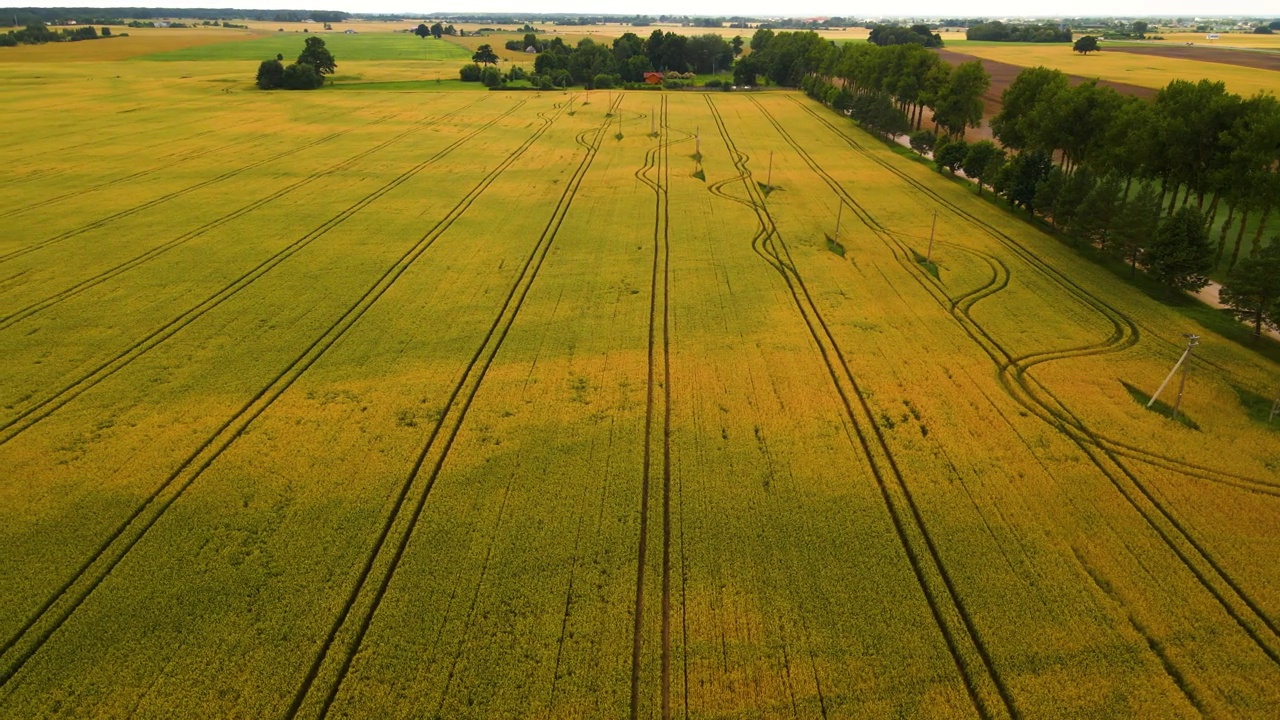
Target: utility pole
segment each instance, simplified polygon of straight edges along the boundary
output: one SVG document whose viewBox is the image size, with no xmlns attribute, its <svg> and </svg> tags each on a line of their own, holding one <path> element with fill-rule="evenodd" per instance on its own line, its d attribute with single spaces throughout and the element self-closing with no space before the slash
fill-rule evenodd
<svg viewBox="0 0 1280 720">
<path fill-rule="evenodd" d="M 926 263 L 931 262 L 931 255 L 936 228 L 937 211 L 936 208 L 933 212 L 933 218 L 928 248 L 926 258 Z"/>
<path fill-rule="evenodd" d="M 771 189 L 772 187 L 771 179 L 771 175 L 773 155 L 773 151 L 771 151 L 769 157 L 768 169 L 766 186 Z"/>
<path fill-rule="evenodd" d="M 1198 345 L 1199 336 L 1192 334 L 1183 335 L 1188 341 L 1187 347 L 1178 361 L 1147 404 L 1148 409 L 1152 407 L 1175 373 L 1182 367 L 1182 372 L 1177 396 L 1173 410 L 1172 416 L 1175 420 L 1180 410 L 1180 405 L 1185 387 L 1187 368 L 1184 363 L 1191 356 L 1194 347 Z"/>
<path fill-rule="evenodd" d="M 651 108 L 651 135 L 656 135 L 655 121 L 656 123 L 656 108 Z"/>
<path fill-rule="evenodd" d="M 700 126 L 696 126 L 695 131 L 695 155 L 697 155 L 699 159 L 701 158 L 700 147 Z"/>
<path fill-rule="evenodd" d="M 834 241 L 838 243 L 839 241 L 839 237 L 842 214 L 844 204 L 843 201 L 838 201 L 838 209 L 837 220 L 835 228 Z"/>
</svg>

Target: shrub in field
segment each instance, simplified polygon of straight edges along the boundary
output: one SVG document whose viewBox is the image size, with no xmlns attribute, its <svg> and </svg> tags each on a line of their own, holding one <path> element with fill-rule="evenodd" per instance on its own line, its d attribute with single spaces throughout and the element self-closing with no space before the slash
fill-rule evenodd
<svg viewBox="0 0 1280 720">
<path fill-rule="evenodd" d="M 283 86 L 285 68 L 279 60 L 264 60 L 260 65 L 257 74 L 256 83 L 259 88 L 265 90 L 279 88 Z"/>
<path fill-rule="evenodd" d="M 257 86 L 264 90 L 279 88 L 293 90 L 314 89 L 323 86 L 323 75 L 331 73 L 336 69 L 336 63 L 331 53 L 325 48 L 323 39 L 316 37 L 307 38 L 305 48 L 295 63 L 286 67 L 282 66 L 283 54 L 278 54 L 274 60 L 263 61 L 259 66 L 256 81 Z"/>
<path fill-rule="evenodd" d="M 305 90 L 319 88 L 323 83 L 323 79 L 315 67 L 307 63 L 293 63 L 283 70 L 282 87 L 289 90 Z"/>
<path fill-rule="evenodd" d="M 481 72 L 479 80 L 483 86 L 492 88 L 501 85 L 503 81 L 502 74 L 496 67 L 485 67 Z"/>
<path fill-rule="evenodd" d="M 481 78 L 481 69 L 479 65 L 475 63 L 471 63 L 460 68 L 459 72 L 461 81 L 466 82 L 479 82 Z"/>
</svg>

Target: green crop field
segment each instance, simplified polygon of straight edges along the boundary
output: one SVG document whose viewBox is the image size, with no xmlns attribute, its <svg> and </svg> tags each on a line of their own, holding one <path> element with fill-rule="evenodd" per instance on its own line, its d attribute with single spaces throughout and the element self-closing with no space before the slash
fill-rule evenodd
<svg viewBox="0 0 1280 720">
<path fill-rule="evenodd" d="M 451 42 L 420 38 L 416 35 L 403 33 L 369 33 L 348 34 L 340 33 L 322 33 L 327 45 L 336 57 L 349 61 L 466 60 L 471 56 L 466 50 Z M 157 61 L 187 61 L 260 60 L 273 57 L 278 53 L 294 56 L 303 41 L 303 34 L 282 32 L 242 41 L 212 44 L 148 54 L 139 59 Z"/>
<path fill-rule="evenodd" d="M 1065 245 L 795 92 L 452 92 L 427 80 L 455 58 L 410 35 L 331 36 L 341 74 L 349 52 L 363 91 L 256 92 L 251 73 L 277 36 L 73 64 L 0 54 L 0 99 L 7 137 L 0 158 L 0 717 L 860 718 L 1275 717 L 1280 704 L 1280 425 L 1266 422 L 1280 379 L 1275 345 L 1248 346 L 1091 264 Z M 1200 334 L 1178 421 L 1143 406 L 1181 354 L 1186 333 Z"/>
</svg>

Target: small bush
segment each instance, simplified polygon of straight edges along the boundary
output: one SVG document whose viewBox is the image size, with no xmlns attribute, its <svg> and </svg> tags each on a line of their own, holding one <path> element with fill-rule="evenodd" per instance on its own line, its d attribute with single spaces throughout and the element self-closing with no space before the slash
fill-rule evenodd
<svg viewBox="0 0 1280 720">
<path fill-rule="evenodd" d="M 257 75 L 256 83 L 259 88 L 264 90 L 268 90 L 282 87 L 284 78 L 285 69 L 281 62 L 275 59 L 263 61 L 260 65 Z"/>
<path fill-rule="evenodd" d="M 306 90 L 319 88 L 323 83 L 323 78 L 314 66 L 307 63 L 293 63 L 283 70 L 282 85 L 285 89 L 294 90 Z"/>
<path fill-rule="evenodd" d="M 479 82 L 481 79 L 481 69 L 479 65 L 475 63 L 462 66 L 459 71 L 460 75 L 461 82 Z"/>
<path fill-rule="evenodd" d="M 480 80 L 481 84 L 490 88 L 499 86 L 503 82 L 502 73 L 493 67 L 486 67 L 481 71 Z"/>
</svg>

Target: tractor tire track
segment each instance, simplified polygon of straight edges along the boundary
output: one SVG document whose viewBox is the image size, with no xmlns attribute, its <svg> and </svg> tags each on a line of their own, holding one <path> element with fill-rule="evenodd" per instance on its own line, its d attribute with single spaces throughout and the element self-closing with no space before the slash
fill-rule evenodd
<svg viewBox="0 0 1280 720">
<path fill-rule="evenodd" d="M 760 253 L 770 256 L 770 263 L 781 275 L 834 384 L 861 449 L 874 476 L 898 538 L 976 712 L 985 719 L 1003 714 L 1013 718 L 1020 717 L 1017 707 L 997 670 L 942 560 L 913 495 L 843 353 L 812 298 L 769 211 L 763 194 L 754 183 L 744 155 L 737 148 L 709 95 L 705 98 L 727 150 L 733 160 L 761 227 L 758 233 Z M 979 657 L 975 664 L 970 655 Z"/>
<path fill-rule="evenodd" d="M 639 716 L 643 634 L 645 569 L 647 564 L 648 510 L 651 488 L 656 471 L 654 456 L 661 455 L 662 505 L 662 557 L 660 641 L 661 645 L 660 706 L 663 720 L 671 718 L 671 459 L 670 435 L 671 427 L 670 356 L 670 224 L 669 201 L 670 173 L 669 149 L 672 144 L 668 122 L 668 96 L 662 95 L 657 112 L 657 144 L 646 155 L 644 166 L 635 173 L 636 178 L 653 191 L 655 199 L 648 338 L 646 421 L 644 445 L 635 609 L 633 635 L 630 712 L 633 720 Z"/>
<path fill-rule="evenodd" d="M 9 252 L 0 256 L 0 264 L 58 243 L 152 208 L 206 187 L 234 178 L 245 172 L 318 146 L 352 132 L 355 128 L 348 128 L 325 136 L 305 144 L 270 156 L 226 172 L 182 189 L 165 194 L 130 208 L 120 211 L 73 229 Z M 373 125 L 389 120 L 391 115 L 386 115 L 368 124 Z"/>
<path fill-rule="evenodd" d="M 1009 353 L 970 313 L 975 300 L 970 303 L 955 303 L 951 312 L 964 330 L 996 364 L 1000 383 L 1019 404 L 1071 439 L 1192 575 L 1261 651 L 1276 665 L 1280 667 L 1280 627 L 1226 570 L 1217 559 L 1156 496 L 1085 423 L 1046 387 L 1026 374 L 1029 367 L 1050 360 L 1109 352 L 1113 348 L 1130 346 L 1137 341 L 1135 331 L 1131 343 L 1122 337 L 1123 320 L 1112 326 L 1118 331 L 1104 342 L 1084 349 L 1044 352 L 1025 357 L 1039 358 L 1030 363 Z M 834 189 L 851 203 L 878 237 L 888 245 L 897 242 L 887 230 L 862 209 L 842 187 L 816 165 L 805 151 L 799 150 L 814 169 Z M 1184 468 L 1179 472 L 1210 481 L 1216 480 Z M 922 269 L 917 266 L 910 274 L 923 285 Z M 1105 307 L 1125 317 L 1094 297 L 1094 307 Z M 1077 285 L 1067 281 L 1081 295 L 1093 297 Z M 935 280 L 939 294 L 945 297 L 945 292 Z M 1270 487 L 1256 487 L 1250 489 L 1267 492 Z M 1018 244 L 1010 238 L 1007 243 Z M 901 263 L 903 258 L 894 253 Z"/>
<path fill-rule="evenodd" d="M 166 164 L 67 192 L 60 195 L 46 198 L 27 205 L 2 212 L 6 216 L 16 216 L 73 197 L 78 198 L 92 192 L 145 177 L 161 171 L 170 169 L 185 162 L 261 140 L 259 137 L 249 137 L 227 144 L 178 153 L 164 158 L 171 161 Z M 221 132 L 248 124 L 246 122 L 225 128 L 204 131 L 173 142 L 178 143 L 187 143 L 206 135 L 217 132 Z M 95 139 L 94 144 L 102 142 Z"/>
<path fill-rule="evenodd" d="M 1124 342 L 1131 346 L 1137 342 L 1136 338 L 1130 341 L 1127 334 L 1137 335 L 1138 331 L 1134 322 L 1032 254 L 1009 236 L 945 198 L 883 159 L 873 155 L 824 117 L 797 99 L 792 98 L 802 109 L 824 125 L 856 151 L 895 175 L 920 193 L 1010 249 L 1021 259 L 1082 302 L 1109 317 L 1115 331 L 1117 324 L 1130 327 L 1122 331 L 1126 336 Z M 1192 478 L 1221 482 L 1218 478 L 1225 478 L 1228 484 L 1249 485 L 1269 491 L 1280 486 L 1272 482 L 1207 467 L 1143 449 L 1128 443 L 1094 433 L 1088 433 L 1107 449 L 1167 469 L 1173 469 Z M 1001 262 L 989 256 L 985 256 L 989 261 Z M 877 223 L 877 227 L 888 233 Z"/>
<path fill-rule="evenodd" d="M 246 288 L 293 255 L 323 236 L 369 205 L 401 185 L 426 168 L 434 164 L 520 107 L 527 101 L 522 101 L 503 114 L 478 127 L 332 217 L 308 233 L 265 260 L 198 304 L 97 366 L 87 374 L 57 390 L 54 394 L 29 407 L 13 418 L 0 424 L 0 445 L 4 444 L 104 380 Z"/>
<path fill-rule="evenodd" d="M 298 180 L 270 194 L 151 249 L 124 262 L 50 296 L 0 317 L 0 332 L 15 323 L 50 308 L 114 277 L 149 261 L 169 251 L 320 179 L 346 169 L 360 160 L 422 129 L 439 124 L 476 104 L 477 100 L 463 107 L 419 124 L 349 158 Z"/>
<path fill-rule="evenodd" d="M 386 518 L 342 608 L 338 614 L 285 714 L 290 719 L 301 716 L 326 717 L 351 667 L 403 557 L 431 491 L 486 374 L 506 338 L 550 250 L 577 193 L 596 156 L 610 124 L 608 116 L 595 131 L 585 131 L 578 136 L 585 151 L 496 316 L 447 399 L 440 419 L 434 426 L 402 484 L 390 514 Z M 571 99 L 548 121 L 548 125 L 572 104 Z M 614 101 L 614 108 L 623 101 L 621 95 Z"/>
<path fill-rule="evenodd" d="M 75 572 L 0 649 L 0 688 L 4 687 L 47 642 L 183 494 L 246 430 L 263 413 L 336 343 L 511 165 L 541 137 L 555 120 L 544 118 L 543 123 L 524 143 L 513 151 L 410 248 L 351 306 L 285 368 L 251 398 L 196 449 L 137 507 Z M 504 116 L 524 105 L 526 101 L 519 101 Z"/>
</svg>

